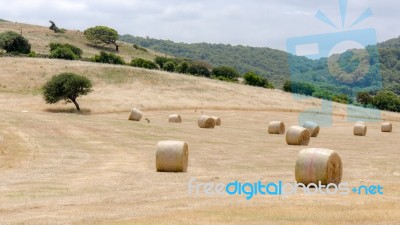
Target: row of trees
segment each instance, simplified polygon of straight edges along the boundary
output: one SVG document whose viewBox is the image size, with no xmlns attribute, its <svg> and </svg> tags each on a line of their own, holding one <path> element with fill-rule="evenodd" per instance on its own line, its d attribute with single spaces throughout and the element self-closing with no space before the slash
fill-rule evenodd
<svg viewBox="0 0 400 225">
<path fill-rule="evenodd" d="M 318 98 L 324 99 L 346 104 L 353 104 L 370 108 L 378 108 L 376 109 L 391 111 L 396 112 L 400 112 L 400 97 L 395 93 L 389 90 L 383 90 L 375 92 L 371 92 L 365 91 L 358 92 L 356 97 L 354 100 L 346 94 L 336 94 L 324 88 L 318 87 L 306 82 L 292 81 L 288 80 L 284 82 L 284 91 L 288 92 L 302 95 L 311 96 Z"/>
</svg>

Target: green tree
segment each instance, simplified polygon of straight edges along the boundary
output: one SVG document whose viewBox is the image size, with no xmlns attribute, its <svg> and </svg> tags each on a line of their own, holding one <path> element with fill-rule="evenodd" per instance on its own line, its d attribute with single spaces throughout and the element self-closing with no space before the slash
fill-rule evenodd
<svg viewBox="0 0 400 225">
<path fill-rule="evenodd" d="M 135 58 L 134 60 L 133 58 L 130 64 L 131 66 L 136 67 L 150 69 L 156 69 L 158 68 L 157 64 L 154 63 L 154 62 L 140 58 Z"/>
<path fill-rule="evenodd" d="M 292 82 L 289 80 L 287 80 L 284 82 L 283 89 L 286 93 L 287 92 L 292 93 Z"/>
<path fill-rule="evenodd" d="M 117 43 L 119 36 L 117 31 L 111 28 L 104 26 L 95 26 L 97 27 L 92 27 L 87 29 L 84 31 L 84 35 L 88 41 L 95 45 L 104 44 L 110 45 L 111 44 L 115 46 L 116 47 L 116 51 L 119 51 L 119 47 Z"/>
<path fill-rule="evenodd" d="M 377 94 L 373 99 L 373 105 L 379 109 L 384 110 L 396 112 L 400 112 L 400 100 L 398 96 L 394 93 L 390 91 L 381 91 L 377 93 Z"/>
<path fill-rule="evenodd" d="M 163 66 L 163 69 L 166 71 L 170 72 L 174 72 L 176 67 L 176 65 L 173 61 L 169 60 L 170 61 L 165 62 Z"/>
<path fill-rule="evenodd" d="M 247 84 L 252 86 L 256 86 L 261 87 L 268 88 L 270 85 L 267 79 L 262 77 L 259 75 L 253 72 L 247 72 L 243 77 L 246 83 Z"/>
<path fill-rule="evenodd" d="M 155 56 L 154 62 L 161 68 L 159 69 L 163 69 L 164 65 L 164 62 L 165 64 L 168 60 L 168 58 L 166 57 L 161 56 L 157 56 L 156 58 Z"/>
<path fill-rule="evenodd" d="M 72 73 L 64 73 L 57 75 L 53 76 L 43 87 L 43 96 L 46 103 L 51 104 L 57 103 L 61 100 L 65 100 L 67 102 L 73 102 L 75 105 L 77 110 L 80 111 L 80 107 L 76 100 L 80 96 L 86 95 L 92 91 L 92 85 L 91 81 L 87 78 L 83 76 Z"/>
<path fill-rule="evenodd" d="M 192 75 L 199 76 L 210 77 L 211 74 L 209 69 L 211 66 L 205 63 L 201 62 L 194 62 L 189 65 L 187 72 Z"/>
<path fill-rule="evenodd" d="M 216 77 L 221 77 L 226 78 L 230 80 L 237 81 L 240 76 L 236 69 L 229 67 L 225 66 L 221 66 L 221 67 L 214 68 L 212 71 L 212 75 Z"/>
<path fill-rule="evenodd" d="M 31 49 L 31 46 L 28 40 L 26 39 L 21 35 L 17 33 L 12 31 L 10 31 L 0 34 L 0 47 L 5 50 L 9 53 L 16 53 L 29 54 Z"/>
<path fill-rule="evenodd" d="M 356 98 L 357 102 L 363 105 L 364 106 L 366 106 L 373 103 L 373 97 L 367 92 L 358 92 Z"/>
<path fill-rule="evenodd" d="M 124 65 L 125 63 L 123 59 L 119 56 L 113 53 L 109 53 L 102 51 L 101 51 L 99 55 L 95 55 L 92 59 L 93 62 L 105 63 L 112 64 Z"/>
<path fill-rule="evenodd" d="M 308 83 L 304 82 L 292 81 L 288 80 L 284 82 L 284 91 L 303 95 L 312 96 L 316 89 L 314 86 Z M 325 93 L 324 94 L 325 96 Z"/>
</svg>

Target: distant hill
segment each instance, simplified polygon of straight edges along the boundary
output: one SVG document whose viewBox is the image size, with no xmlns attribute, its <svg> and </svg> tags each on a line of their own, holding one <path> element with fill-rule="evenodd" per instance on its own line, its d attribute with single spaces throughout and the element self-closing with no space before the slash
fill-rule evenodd
<svg viewBox="0 0 400 225">
<path fill-rule="evenodd" d="M 186 58 L 196 60 L 201 60 L 209 63 L 215 66 L 220 66 L 227 65 L 236 68 L 239 72 L 244 73 L 250 71 L 255 72 L 271 80 L 276 86 L 281 87 L 284 81 L 290 78 L 288 63 L 288 57 L 286 52 L 269 48 L 265 48 L 242 46 L 236 46 L 221 44 L 216 44 L 200 43 L 194 44 L 176 43 L 172 41 L 159 40 L 150 38 L 144 38 L 128 35 L 124 35 L 120 37 L 122 41 L 136 44 L 153 50 L 178 57 Z M 313 63 L 312 60 L 303 57 L 299 57 L 297 60 L 304 65 L 308 65 Z"/>
<path fill-rule="evenodd" d="M 9 21 L 2 19 L 0 19 L 0 22 L 9 22 Z"/>
<path fill-rule="evenodd" d="M 269 79 L 278 88 L 282 88 L 284 80 L 293 79 L 313 83 L 321 87 L 326 88 L 335 93 L 343 93 L 354 96 L 356 92 L 365 89 L 373 92 L 384 87 L 400 94 L 400 38 L 391 39 L 378 45 L 379 51 L 379 60 L 367 62 L 365 57 L 364 64 L 357 65 L 357 59 L 354 59 L 353 55 L 360 53 L 358 50 L 350 50 L 340 55 L 335 55 L 330 58 L 338 61 L 339 65 L 334 68 L 328 68 L 328 59 L 324 58 L 317 60 L 311 60 L 307 58 L 290 55 L 286 52 L 269 48 L 242 46 L 234 46 L 227 44 L 218 44 L 198 43 L 194 44 L 176 43 L 172 41 L 149 38 L 136 37 L 131 35 L 122 35 L 121 40 L 177 57 L 187 58 L 195 60 L 202 60 L 216 66 L 228 65 L 235 68 L 242 73 L 253 71 Z M 332 77 L 330 71 L 337 75 L 336 77 Z M 383 83 L 380 83 L 379 77 L 383 77 Z M 360 76 L 366 73 L 366 76 Z"/>
</svg>

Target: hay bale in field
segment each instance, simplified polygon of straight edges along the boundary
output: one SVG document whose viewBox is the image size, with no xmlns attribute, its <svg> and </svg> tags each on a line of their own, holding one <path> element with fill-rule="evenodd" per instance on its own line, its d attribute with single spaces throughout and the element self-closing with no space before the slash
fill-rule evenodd
<svg viewBox="0 0 400 225">
<path fill-rule="evenodd" d="M 204 128 L 211 129 L 215 127 L 215 120 L 212 118 L 206 115 L 202 115 L 199 119 L 198 121 L 198 125 L 200 128 Z"/>
<path fill-rule="evenodd" d="M 283 122 L 279 121 L 273 121 L 269 123 L 268 132 L 270 134 L 284 134 L 285 132 L 285 124 Z"/>
<path fill-rule="evenodd" d="M 212 117 L 215 121 L 215 126 L 221 126 L 222 121 L 221 120 L 219 117 Z"/>
<path fill-rule="evenodd" d="M 343 171 L 341 158 L 339 154 L 332 150 L 326 149 L 312 148 L 301 150 L 297 158 L 295 169 L 295 173 L 296 181 L 305 185 L 313 183 L 318 185 L 320 181 L 322 185 L 327 185 L 332 183 L 337 185 L 341 183 L 342 175 Z"/>
<path fill-rule="evenodd" d="M 169 122 L 172 123 L 182 123 L 182 120 L 180 115 L 176 114 L 173 114 L 169 116 Z"/>
<path fill-rule="evenodd" d="M 354 127 L 353 134 L 356 136 L 366 136 L 367 130 L 367 126 L 364 124 L 358 123 L 357 124 L 356 123 Z"/>
<path fill-rule="evenodd" d="M 303 127 L 309 130 L 310 132 L 311 137 L 317 137 L 319 133 L 320 129 L 320 127 L 317 123 L 310 121 L 308 121 L 304 123 Z"/>
<path fill-rule="evenodd" d="M 310 131 L 307 129 L 303 127 L 297 126 L 293 126 L 289 128 L 286 134 L 286 141 L 288 145 L 301 145 L 306 146 L 309 144 L 310 138 Z"/>
<path fill-rule="evenodd" d="M 135 108 L 134 109 L 133 108 L 129 117 L 129 120 L 136 121 L 140 121 L 143 115 L 143 114 L 139 109 Z"/>
<path fill-rule="evenodd" d="M 381 127 L 381 131 L 384 132 L 392 132 L 392 124 L 390 122 L 386 122 L 382 124 Z"/>
<path fill-rule="evenodd" d="M 156 153 L 156 168 L 158 172 L 186 172 L 188 165 L 188 147 L 187 143 L 180 141 L 162 141 L 157 144 Z"/>
</svg>

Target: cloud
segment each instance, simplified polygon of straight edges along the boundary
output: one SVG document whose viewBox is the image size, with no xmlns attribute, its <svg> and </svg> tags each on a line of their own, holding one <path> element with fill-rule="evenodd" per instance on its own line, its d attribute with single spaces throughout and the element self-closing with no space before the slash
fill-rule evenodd
<svg viewBox="0 0 400 225">
<path fill-rule="evenodd" d="M 258 46 L 266 46 L 285 50 L 286 39 L 293 37 L 332 32 L 338 32 L 313 17 L 318 10 L 323 11 L 336 24 L 341 24 L 338 1 L 334 0 L 325 1 L 317 0 L 300 1 L 290 0 L 250 0 L 246 1 L 238 0 L 145 0 L 62 0 L 56 1 L 34 0 L 16 0 L 12 1 L 0 0 L 0 17 L 6 19 L 20 22 L 31 23 L 47 26 L 49 20 L 55 21 L 59 27 L 83 30 L 89 27 L 97 25 L 105 25 L 115 28 L 122 34 L 126 33 L 190 43 L 197 42 L 225 43 Z M 373 27 L 377 30 L 378 40 L 382 41 L 399 35 L 395 28 L 400 17 L 397 12 L 400 7 L 400 2 L 385 0 L 380 1 L 368 0 L 348 0 L 349 4 L 346 26 L 355 20 L 366 8 L 371 7 L 374 16 L 360 24 L 357 29 Z"/>
</svg>

